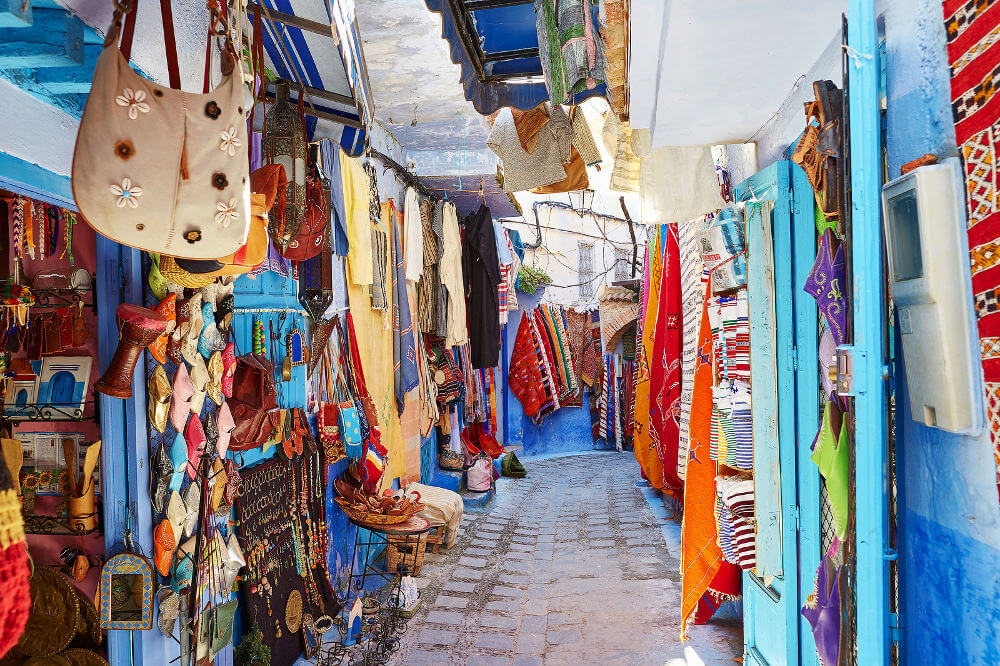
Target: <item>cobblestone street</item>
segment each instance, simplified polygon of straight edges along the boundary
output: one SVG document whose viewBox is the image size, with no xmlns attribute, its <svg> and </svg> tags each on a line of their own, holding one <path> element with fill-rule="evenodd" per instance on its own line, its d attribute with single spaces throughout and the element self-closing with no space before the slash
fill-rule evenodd
<svg viewBox="0 0 1000 666">
<path fill-rule="evenodd" d="M 495 500 L 479 514 L 466 511 L 459 540 L 450 551 L 427 555 L 417 582 L 422 588 L 423 607 L 409 624 L 402 646 L 391 662 L 398 665 L 445 664 L 730 664 L 742 653 L 741 624 L 730 619 L 692 628 L 687 643 L 680 642 L 679 525 L 654 512 L 636 483 L 641 474 L 633 454 L 613 452 L 524 461 L 529 476 L 520 480 L 501 479 Z"/>
</svg>

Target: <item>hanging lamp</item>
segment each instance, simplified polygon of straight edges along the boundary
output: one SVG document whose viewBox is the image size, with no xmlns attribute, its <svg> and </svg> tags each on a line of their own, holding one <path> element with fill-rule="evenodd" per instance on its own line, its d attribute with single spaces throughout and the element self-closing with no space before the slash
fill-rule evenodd
<svg viewBox="0 0 1000 666">
<path fill-rule="evenodd" d="M 287 201 L 284 219 L 279 219 L 273 215 L 269 222 L 269 233 L 274 243 L 283 251 L 298 233 L 306 206 L 306 186 L 307 146 L 301 114 L 290 103 L 289 81 L 279 80 L 276 84 L 276 101 L 267 112 L 267 131 L 265 139 L 265 150 L 269 163 L 284 165 L 287 181 Z"/>
</svg>

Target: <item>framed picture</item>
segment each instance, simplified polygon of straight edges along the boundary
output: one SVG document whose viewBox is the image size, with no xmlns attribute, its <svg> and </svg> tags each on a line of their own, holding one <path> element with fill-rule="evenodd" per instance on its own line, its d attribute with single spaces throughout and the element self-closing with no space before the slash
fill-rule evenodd
<svg viewBox="0 0 1000 666">
<path fill-rule="evenodd" d="M 7 382 L 4 410 L 4 416 L 10 418 L 29 418 L 36 402 L 37 392 L 37 377 L 29 380 L 15 378 Z"/>
<path fill-rule="evenodd" d="M 53 408 L 48 416 L 52 420 L 69 420 L 82 418 L 92 364 L 91 356 L 79 356 L 67 357 L 58 356 L 42 358 L 38 379 L 37 402 Z"/>
</svg>

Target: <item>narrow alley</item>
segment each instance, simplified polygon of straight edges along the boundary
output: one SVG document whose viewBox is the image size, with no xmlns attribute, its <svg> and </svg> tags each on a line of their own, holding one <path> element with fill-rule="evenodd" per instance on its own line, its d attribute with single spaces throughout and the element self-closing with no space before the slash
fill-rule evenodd
<svg viewBox="0 0 1000 666">
<path fill-rule="evenodd" d="M 652 508 L 636 482 L 640 472 L 633 453 L 602 452 L 525 462 L 527 478 L 502 480 L 503 489 L 482 513 L 466 512 L 458 541 L 447 553 L 427 554 L 418 580 L 425 604 L 410 623 L 392 664 L 518 664 L 729 664 L 743 652 L 739 616 L 723 611 L 682 645 L 675 630 L 680 624 L 679 521 L 668 520 L 658 495 Z"/>
</svg>

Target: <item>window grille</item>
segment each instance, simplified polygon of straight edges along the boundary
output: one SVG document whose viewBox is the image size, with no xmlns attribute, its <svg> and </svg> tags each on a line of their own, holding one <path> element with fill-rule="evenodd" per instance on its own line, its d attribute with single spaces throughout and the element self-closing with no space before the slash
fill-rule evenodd
<svg viewBox="0 0 1000 666">
<path fill-rule="evenodd" d="M 615 280 L 628 280 L 632 278 L 631 263 L 631 256 L 628 250 L 623 248 L 615 248 Z"/>
<path fill-rule="evenodd" d="M 578 248 L 579 262 L 579 293 L 581 299 L 589 299 L 593 297 L 594 293 L 594 244 L 587 242 L 579 242 Z"/>
</svg>

